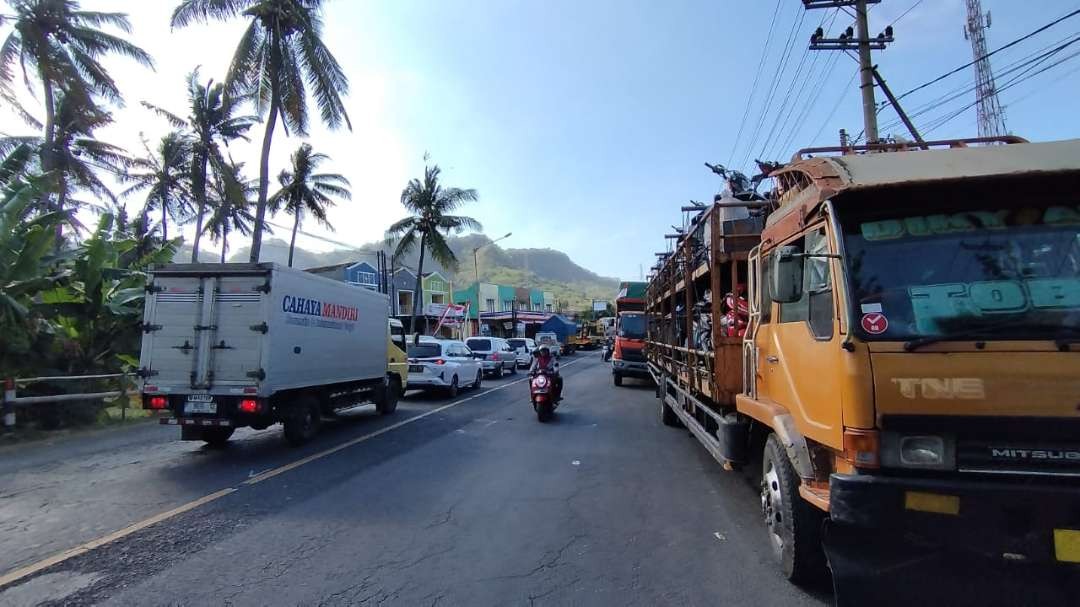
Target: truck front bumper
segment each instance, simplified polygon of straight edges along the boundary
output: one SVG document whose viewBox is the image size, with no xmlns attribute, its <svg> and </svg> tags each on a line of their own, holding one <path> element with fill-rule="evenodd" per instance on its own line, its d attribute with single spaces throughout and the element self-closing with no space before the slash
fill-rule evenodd
<svg viewBox="0 0 1080 607">
<path fill-rule="evenodd" d="M 830 518 L 833 523 L 902 535 L 928 545 L 947 547 L 951 550 L 980 554 L 991 558 L 1022 562 L 1067 563 L 1080 567 L 1080 493 L 1080 484 L 1025 483 L 973 478 L 932 478 L 833 474 L 830 483 Z"/>
<path fill-rule="evenodd" d="M 643 362 L 631 362 L 618 359 L 612 359 L 612 370 L 613 374 L 629 377 L 652 378 L 649 372 L 647 363 Z"/>
</svg>

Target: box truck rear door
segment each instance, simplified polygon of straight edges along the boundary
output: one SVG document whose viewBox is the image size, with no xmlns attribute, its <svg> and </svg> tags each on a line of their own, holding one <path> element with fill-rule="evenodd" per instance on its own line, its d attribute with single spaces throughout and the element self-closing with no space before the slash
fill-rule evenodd
<svg viewBox="0 0 1080 607">
<path fill-rule="evenodd" d="M 212 386 L 250 386 L 257 383 L 256 377 L 261 366 L 261 353 L 267 315 L 263 302 L 267 295 L 257 289 L 266 282 L 266 277 L 253 275 L 230 276 L 226 275 L 217 278 L 215 298 L 213 330 L 209 337 L 210 368 L 212 372 L 209 376 Z"/>
<path fill-rule="evenodd" d="M 154 374 L 152 382 L 157 385 L 175 387 L 190 387 L 195 369 L 197 338 L 195 327 L 198 323 L 202 303 L 201 280 L 194 276 L 155 276 L 154 281 L 155 291 L 148 301 L 147 321 L 148 329 L 144 336 L 143 344 L 142 367 L 151 369 Z"/>
</svg>

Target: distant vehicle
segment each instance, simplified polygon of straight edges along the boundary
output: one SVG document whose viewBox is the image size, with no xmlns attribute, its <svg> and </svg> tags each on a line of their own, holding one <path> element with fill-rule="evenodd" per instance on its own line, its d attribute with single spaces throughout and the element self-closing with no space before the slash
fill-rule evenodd
<svg viewBox="0 0 1080 607">
<path fill-rule="evenodd" d="M 373 401 L 381 414 L 393 413 L 406 380 L 405 354 L 391 340 L 387 295 L 271 263 L 241 264 L 168 264 L 149 271 L 139 371 L 144 408 L 173 413 L 160 423 L 181 426 L 181 440 L 201 440 L 213 445 L 224 445 L 239 426 L 263 429 L 282 422 L 286 439 L 295 446 L 310 439 L 320 427 L 322 416 L 365 400 Z"/>
<path fill-rule="evenodd" d="M 576 348 L 575 338 L 578 332 L 578 325 L 569 319 L 561 315 L 556 314 L 547 319 L 538 330 L 537 337 L 538 341 L 540 335 L 549 334 L 554 334 L 556 340 L 560 346 L 560 355 L 570 355 L 574 353 Z"/>
<path fill-rule="evenodd" d="M 456 397 L 462 387 L 481 388 L 484 373 L 480 361 L 475 358 L 472 351 L 461 341 L 429 339 L 413 343 L 408 346 L 408 389 L 433 390 L 441 391 L 451 398 Z"/>
<path fill-rule="evenodd" d="M 547 346 L 554 356 L 559 357 L 562 355 L 562 344 L 559 342 L 558 337 L 554 332 L 538 332 L 535 337 L 537 347 Z"/>
<path fill-rule="evenodd" d="M 517 370 L 517 355 L 505 339 L 494 337 L 473 337 L 467 339 L 465 343 L 480 362 L 484 373 L 495 378 L 501 378 L 506 370 L 515 374 Z"/>
<path fill-rule="evenodd" d="M 507 340 L 510 346 L 515 350 L 518 368 L 526 368 L 530 366 L 532 361 L 533 353 L 537 348 L 535 340 L 528 338 L 512 338 Z"/>
<path fill-rule="evenodd" d="M 613 380 L 614 386 L 622 386 L 624 377 L 634 377 L 651 380 L 644 352 L 644 342 L 646 334 L 646 323 L 644 311 L 644 299 L 647 282 L 622 282 L 616 302 L 616 313 L 615 334 L 611 353 Z"/>
</svg>

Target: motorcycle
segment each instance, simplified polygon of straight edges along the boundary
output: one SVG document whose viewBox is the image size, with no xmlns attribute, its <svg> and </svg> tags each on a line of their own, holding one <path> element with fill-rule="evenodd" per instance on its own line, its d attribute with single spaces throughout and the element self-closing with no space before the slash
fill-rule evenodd
<svg viewBox="0 0 1080 607">
<path fill-rule="evenodd" d="M 533 373 L 530 382 L 530 399 L 539 422 L 545 422 L 549 421 L 558 405 L 556 390 L 555 378 L 553 374 L 541 371 Z"/>
</svg>

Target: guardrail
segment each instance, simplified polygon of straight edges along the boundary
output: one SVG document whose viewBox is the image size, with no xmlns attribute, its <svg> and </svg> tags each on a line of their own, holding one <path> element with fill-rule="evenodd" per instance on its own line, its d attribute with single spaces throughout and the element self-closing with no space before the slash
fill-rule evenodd
<svg viewBox="0 0 1080 607">
<path fill-rule="evenodd" d="M 4 386 L 1 412 L 3 427 L 10 430 L 16 425 L 16 409 L 22 406 L 88 400 L 102 400 L 116 398 L 122 395 L 134 395 L 139 393 L 138 389 L 118 390 L 100 392 L 26 396 L 18 397 L 18 388 L 37 383 L 117 379 L 122 381 L 136 376 L 130 373 L 82 375 L 72 376 L 49 376 L 30 378 L 8 378 L 3 380 Z M 121 417 L 126 420 L 127 402 L 125 401 L 121 407 Z"/>
</svg>

